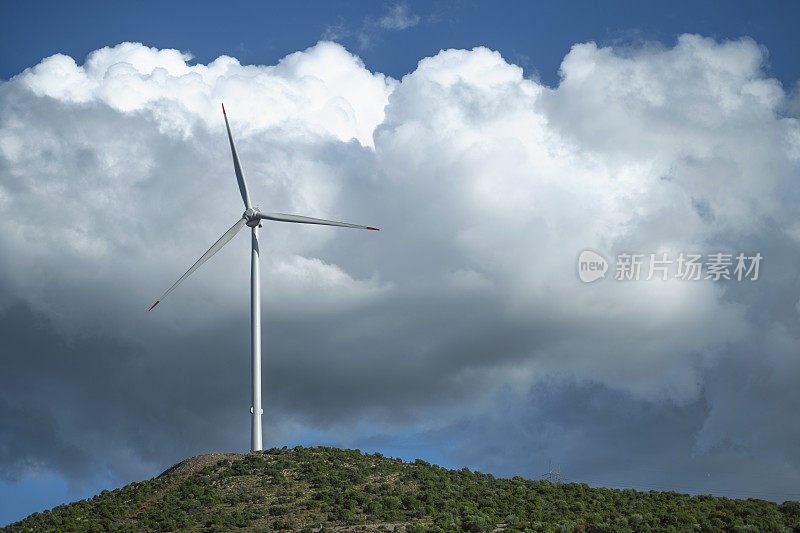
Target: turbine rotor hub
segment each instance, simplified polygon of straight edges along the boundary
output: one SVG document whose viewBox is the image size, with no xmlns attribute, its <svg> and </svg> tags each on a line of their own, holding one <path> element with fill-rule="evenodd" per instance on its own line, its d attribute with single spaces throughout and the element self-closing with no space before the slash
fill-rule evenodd
<svg viewBox="0 0 800 533">
<path fill-rule="evenodd" d="M 243 215 L 247 222 L 246 223 L 247 226 L 252 227 L 261 226 L 261 221 L 258 217 L 259 212 L 257 208 L 247 208 Z"/>
</svg>

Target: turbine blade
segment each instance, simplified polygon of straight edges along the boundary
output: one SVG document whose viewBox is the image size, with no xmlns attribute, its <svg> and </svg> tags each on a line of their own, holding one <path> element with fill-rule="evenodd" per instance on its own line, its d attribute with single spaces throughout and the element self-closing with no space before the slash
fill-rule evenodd
<svg viewBox="0 0 800 533">
<path fill-rule="evenodd" d="M 189 270 L 164 293 L 147 311 L 151 310 L 191 274 L 218 251 L 237 234 L 246 223 L 246 218 L 241 218 L 196 261 Z"/>
<path fill-rule="evenodd" d="M 336 226 L 361 229 L 374 230 L 378 231 L 378 228 L 347 223 L 328 220 L 309 217 L 296 215 L 277 213 L 263 213 L 259 212 L 257 215 L 258 218 L 268 220 L 288 222 L 296 223 L 313 224 Z"/>
<path fill-rule="evenodd" d="M 246 209 L 251 208 L 251 206 L 248 191 L 239 160 L 238 156 L 232 136 L 227 117 L 223 103 L 222 108 L 232 153 L 234 168 L 241 195 Z"/>
</svg>

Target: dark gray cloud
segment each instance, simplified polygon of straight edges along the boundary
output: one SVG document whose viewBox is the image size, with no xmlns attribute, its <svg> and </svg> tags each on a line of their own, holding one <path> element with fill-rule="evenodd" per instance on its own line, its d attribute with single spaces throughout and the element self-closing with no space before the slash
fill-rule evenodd
<svg viewBox="0 0 800 533">
<path fill-rule="evenodd" d="M 800 497 L 796 482 L 798 478 L 797 457 L 788 444 L 782 451 L 782 457 L 793 456 L 789 466 L 771 450 L 729 441 L 707 449 L 699 449 L 695 437 L 711 414 L 711 399 L 703 397 L 692 403 L 680 406 L 668 403 L 641 402 L 625 394 L 616 393 L 595 384 L 554 380 L 542 383 L 524 394 L 506 393 L 498 396 L 489 408 L 464 421 L 441 430 L 433 438 L 450 446 L 450 457 L 460 464 L 506 476 L 523 475 L 536 477 L 548 472 L 548 460 L 560 465 L 562 474 L 567 481 L 585 482 L 595 486 L 630 487 L 642 490 L 656 489 L 698 493 L 710 493 L 731 497 L 757 497 L 781 500 Z M 757 421 L 747 432 L 759 430 Z M 491 434 L 492 439 L 474 437 Z"/>
<path fill-rule="evenodd" d="M 272 223 L 262 230 L 265 443 L 279 445 L 319 434 L 332 444 L 413 448 L 502 475 L 538 475 L 551 456 L 571 479 L 772 497 L 794 496 L 791 478 L 798 473 L 796 406 L 800 237 L 796 199 L 800 137 L 797 120 L 786 116 L 787 95 L 761 71 L 764 51 L 750 40 L 725 43 L 684 35 L 673 48 L 647 46 L 623 50 L 577 44 L 563 62 L 561 86 L 552 90 L 522 76 L 522 70 L 488 49 L 442 51 L 399 82 L 368 71 L 358 58 L 329 42 L 289 56 L 275 66 L 241 66 L 233 57 L 188 67 L 185 54 L 128 43 L 96 51 L 82 65 L 55 55 L 0 86 L 0 362 L 0 477 L 12 481 L 46 469 L 81 484 L 103 472 L 112 483 L 150 476 L 188 454 L 247 448 L 249 396 L 247 236 L 239 236 L 151 313 L 144 311 L 242 212 L 218 106 L 224 97 L 254 201 L 260 208 L 376 225 L 380 234 Z M 575 275 L 576 254 L 588 246 L 610 257 L 618 252 L 759 251 L 766 257 L 758 282 L 603 282 L 583 286 Z"/>
</svg>

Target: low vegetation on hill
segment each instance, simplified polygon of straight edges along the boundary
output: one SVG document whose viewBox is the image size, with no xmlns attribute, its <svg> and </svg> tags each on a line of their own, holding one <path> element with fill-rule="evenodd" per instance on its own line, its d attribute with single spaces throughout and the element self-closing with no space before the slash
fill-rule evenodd
<svg viewBox="0 0 800 533">
<path fill-rule="evenodd" d="M 303 533 L 337 531 L 394 531 L 398 533 L 521 531 L 800 531 L 800 502 L 775 503 L 756 499 L 739 500 L 664 492 L 593 488 L 581 483 L 556 484 L 519 478 L 503 479 L 466 469 L 450 470 L 419 460 L 412 463 L 354 450 L 297 447 L 246 454 L 214 454 L 192 458 L 173 467 L 157 478 L 136 483 L 28 517 L 6 527 L 3 531 L 223 531 L 239 529 L 262 531 L 296 530 Z"/>
</svg>

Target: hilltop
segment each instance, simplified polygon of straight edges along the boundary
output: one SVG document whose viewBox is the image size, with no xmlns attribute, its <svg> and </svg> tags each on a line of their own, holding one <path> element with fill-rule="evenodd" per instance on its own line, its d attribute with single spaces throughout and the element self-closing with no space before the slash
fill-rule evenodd
<svg viewBox="0 0 800 533">
<path fill-rule="evenodd" d="M 558 484 L 521 478 L 503 479 L 466 469 L 448 470 L 418 459 L 412 463 L 358 451 L 321 447 L 311 448 L 295 447 L 245 454 L 211 454 L 198 456 L 178 463 L 156 478 L 101 493 L 92 498 L 57 507 L 5 527 L 2 531 L 219 531 L 241 529 L 249 531 L 295 530 L 304 533 L 331 531 L 391 531 L 407 533 L 463 531 L 476 532 L 502 530 L 509 533 L 523 531 L 800 531 L 800 502 L 775 503 L 756 499 L 741 500 L 663 492 L 593 488 L 581 483 Z"/>
</svg>

